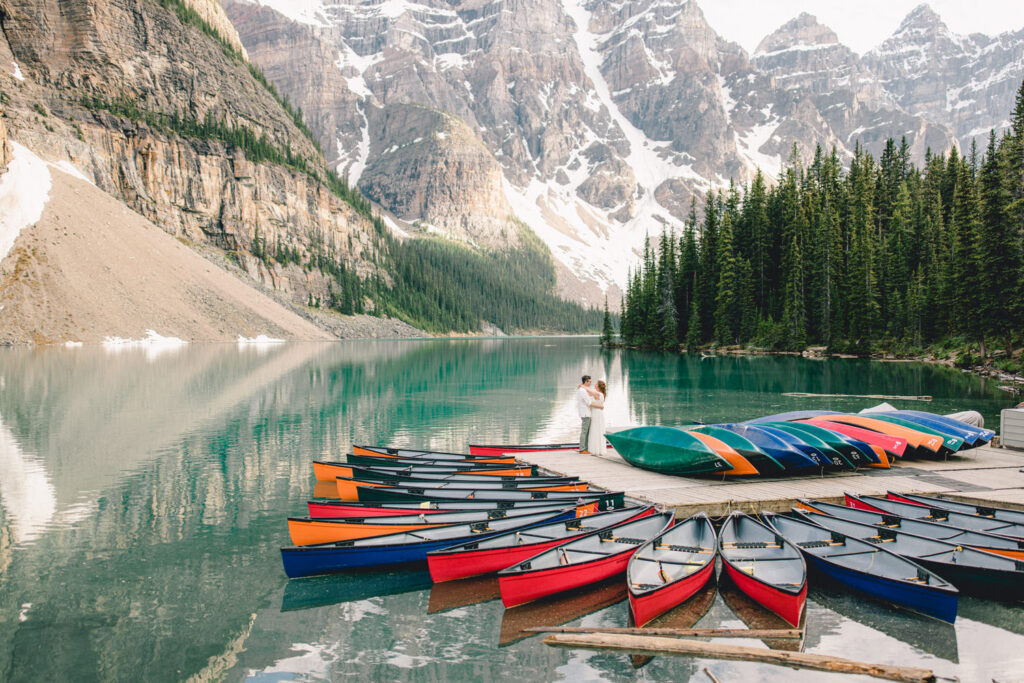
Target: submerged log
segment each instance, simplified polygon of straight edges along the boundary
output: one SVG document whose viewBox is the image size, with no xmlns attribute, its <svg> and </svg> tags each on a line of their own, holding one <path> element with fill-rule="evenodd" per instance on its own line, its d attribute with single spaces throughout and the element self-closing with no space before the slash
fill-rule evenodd
<svg viewBox="0 0 1024 683">
<path fill-rule="evenodd" d="M 525 629 L 527 631 L 537 633 L 592 634 L 609 634 L 688 637 L 699 638 L 738 638 L 800 640 L 803 635 L 800 629 L 730 629 L 672 628 L 647 627 L 643 628 L 631 627 L 580 627 L 538 626 Z"/>
<path fill-rule="evenodd" d="M 919 668 L 863 663 L 826 655 L 768 650 L 748 647 L 672 638 L 617 634 L 594 633 L 590 634 L 556 634 L 548 637 L 542 642 L 555 647 L 587 648 L 653 655 L 677 655 L 728 660 L 757 662 L 837 673 L 846 673 L 864 675 L 905 683 L 934 683 L 936 675 L 930 670 Z"/>
</svg>

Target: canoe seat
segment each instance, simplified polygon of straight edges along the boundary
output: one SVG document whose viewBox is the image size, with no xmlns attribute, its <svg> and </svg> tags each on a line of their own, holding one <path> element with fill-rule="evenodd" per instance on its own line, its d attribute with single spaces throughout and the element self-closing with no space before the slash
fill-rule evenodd
<svg viewBox="0 0 1024 683">
<path fill-rule="evenodd" d="M 772 548 L 782 548 L 781 544 L 777 543 L 769 543 L 761 541 L 753 542 L 723 542 L 722 547 L 732 549 L 749 549 Z"/>
<path fill-rule="evenodd" d="M 638 545 L 642 545 L 650 539 L 644 539 L 628 537 L 609 536 L 599 539 L 603 542 L 613 542 L 633 544 Z"/>
<path fill-rule="evenodd" d="M 697 546 L 691 546 L 672 544 L 657 544 L 654 548 L 659 550 L 664 549 L 680 552 L 701 553 L 706 553 L 713 552 L 713 550 L 709 548 L 705 548 Z"/>
<path fill-rule="evenodd" d="M 797 544 L 802 548 L 820 548 L 846 545 L 842 542 L 824 541 L 808 541 Z"/>
</svg>

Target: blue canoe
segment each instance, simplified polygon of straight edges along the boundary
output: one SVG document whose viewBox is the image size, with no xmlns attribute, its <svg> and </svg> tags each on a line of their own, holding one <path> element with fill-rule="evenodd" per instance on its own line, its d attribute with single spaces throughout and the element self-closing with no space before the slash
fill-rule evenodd
<svg viewBox="0 0 1024 683">
<path fill-rule="evenodd" d="M 820 468 L 821 465 L 818 460 L 809 456 L 789 443 L 759 426 L 742 424 L 720 424 L 715 426 L 734 432 L 742 436 L 780 463 L 789 471 L 795 471 Z"/>
<path fill-rule="evenodd" d="M 294 578 L 373 566 L 426 561 L 428 552 L 467 542 L 491 537 L 516 529 L 525 529 L 542 524 L 573 519 L 577 513 L 575 507 L 568 507 L 556 513 L 546 512 L 483 522 L 448 525 L 414 532 L 407 532 L 341 542 L 301 546 L 291 546 L 280 548 L 285 572 L 289 578 Z"/>
<path fill-rule="evenodd" d="M 766 523 L 801 550 L 810 567 L 831 579 L 852 589 L 910 610 L 952 623 L 956 618 L 959 591 L 946 580 L 918 564 L 870 543 L 835 532 L 803 520 L 767 512 L 761 514 Z"/>
<path fill-rule="evenodd" d="M 902 418 L 934 429 L 961 437 L 971 446 L 981 445 L 977 442 L 987 443 L 994 435 L 993 431 L 972 426 L 956 420 L 927 412 L 907 410 L 895 410 L 884 414 Z"/>
</svg>

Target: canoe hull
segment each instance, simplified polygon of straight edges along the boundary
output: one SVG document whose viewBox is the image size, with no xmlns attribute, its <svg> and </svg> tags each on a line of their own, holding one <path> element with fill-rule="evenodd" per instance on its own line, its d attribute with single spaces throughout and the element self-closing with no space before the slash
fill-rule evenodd
<svg viewBox="0 0 1024 683">
<path fill-rule="evenodd" d="M 310 517 L 317 518 L 358 517 L 362 518 L 373 517 L 402 516 L 412 514 L 426 514 L 464 511 L 468 509 L 487 510 L 511 509 L 517 505 L 505 506 L 497 503 L 489 504 L 485 502 L 469 507 L 465 501 L 457 501 L 444 506 L 425 508 L 416 503 L 399 507 L 386 507 L 362 503 L 341 504 L 311 501 L 307 503 Z M 598 502 L 593 502 L 577 506 L 577 518 L 598 513 Z M 529 502 L 526 506 L 518 505 L 531 508 L 543 506 Z"/>
<path fill-rule="evenodd" d="M 723 561 L 723 565 L 729 576 L 740 589 L 752 599 L 780 617 L 788 623 L 798 628 L 806 600 L 807 590 L 806 582 L 798 593 L 791 593 L 777 589 L 756 579 L 748 574 L 736 569 L 727 561 Z"/>
<path fill-rule="evenodd" d="M 639 596 L 630 591 L 628 597 L 631 612 L 636 626 L 641 627 L 683 603 L 703 588 L 714 576 L 715 562 L 709 562 L 707 566 L 690 576 L 667 585 L 657 590 L 649 592 Z"/>
<path fill-rule="evenodd" d="M 337 545 L 286 547 L 281 549 L 282 559 L 285 571 L 289 579 L 367 567 L 418 562 L 426 562 L 428 552 L 466 541 L 467 537 L 388 545 L 365 546 Z M 544 520 L 545 523 L 573 518 L 574 513 L 569 512 Z M 503 533 L 508 529 L 480 533 L 475 538 L 483 539 Z"/>
<path fill-rule="evenodd" d="M 595 583 L 625 573 L 630 558 L 639 547 L 635 547 L 625 551 L 584 564 L 555 567 L 544 571 L 499 575 L 499 586 L 503 605 L 508 608 L 527 603 L 550 595 Z"/>
<path fill-rule="evenodd" d="M 833 563 L 809 553 L 805 553 L 805 558 L 811 568 L 832 580 L 860 593 L 889 602 L 909 610 L 951 623 L 955 621 L 957 614 L 958 597 L 956 593 L 924 586 L 895 581 L 879 576 L 855 570 Z"/>
</svg>

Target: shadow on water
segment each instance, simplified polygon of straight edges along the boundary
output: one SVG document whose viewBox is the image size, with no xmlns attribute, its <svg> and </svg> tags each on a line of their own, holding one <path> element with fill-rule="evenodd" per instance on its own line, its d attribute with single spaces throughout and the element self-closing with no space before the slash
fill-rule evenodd
<svg viewBox="0 0 1024 683">
<path fill-rule="evenodd" d="M 495 575 L 487 575 L 452 581 L 447 581 L 433 584 L 431 588 L 428 607 L 428 613 L 440 613 L 462 607 L 483 603 L 500 598 L 498 579 Z"/>
<path fill-rule="evenodd" d="M 645 628 L 671 628 L 684 629 L 691 628 L 708 613 L 715 601 L 717 590 L 714 580 L 709 583 L 683 603 L 645 625 Z M 644 666 L 654 659 L 654 656 L 640 655 L 630 655 L 630 659 L 634 668 L 638 669 Z M 630 612 L 628 626 L 635 626 Z"/>
<path fill-rule="evenodd" d="M 810 590 L 809 597 L 816 603 L 850 620 L 871 628 L 924 652 L 954 663 L 959 662 L 956 630 L 954 625 L 875 601 L 861 594 L 852 593 L 834 585 L 816 582 Z M 968 599 L 960 597 L 959 610 L 962 616 L 964 605 Z"/>
<path fill-rule="evenodd" d="M 431 588 L 432 583 L 429 573 L 425 568 L 417 566 L 408 568 L 371 569 L 289 580 L 285 586 L 281 606 L 282 612 L 302 610 L 382 596 L 394 595 Z"/>
<path fill-rule="evenodd" d="M 791 625 L 780 617 L 766 609 L 746 595 L 735 583 L 723 569 L 718 575 L 718 591 L 725 603 L 736 616 L 751 630 L 792 629 Z M 764 639 L 763 643 L 772 649 L 790 651 L 802 651 L 804 644 L 803 640 Z M 801 616 L 801 629 L 806 627 L 806 611 Z"/>
<path fill-rule="evenodd" d="M 570 591 L 505 610 L 502 619 L 499 638 L 499 647 L 507 646 L 520 640 L 540 634 L 524 631 L 528 628 L 540 626 L 559 626 L 593 613 L 622 601 L 626 599 L 626 583 L 620 575 L 579 589 Z"/>
<path fill-rule="evenodd" d="M 989 600 L 967 597 L 961 597 L 958 606 L 958 616 L 966 618 L 1020 635 L 1024 636 L 1024 606 L 1019 603 L 1001 603 Z"/>
</svg>

